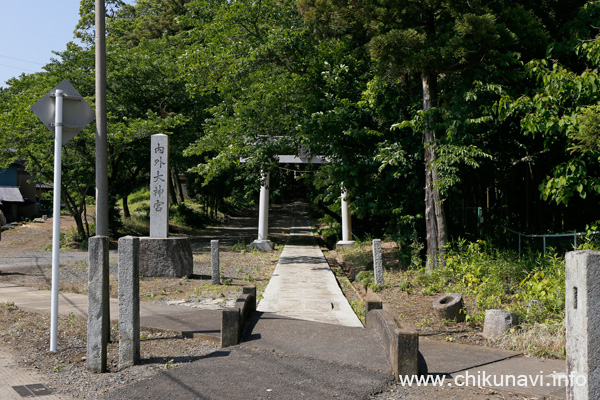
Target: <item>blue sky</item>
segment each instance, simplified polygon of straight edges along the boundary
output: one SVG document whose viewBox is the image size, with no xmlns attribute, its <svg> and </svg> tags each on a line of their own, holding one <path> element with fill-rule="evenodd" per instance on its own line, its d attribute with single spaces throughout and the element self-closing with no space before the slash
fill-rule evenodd
<svg viewBox="0 0 600 400">
<path fill-rule="evenodd" d="M 6 86 L 5 81 L 11 77 L 41 71 L 43 65 L 47 64 L 54 55 L 51 51 L 61 51 L 66 49 L 66 44 L 73 39 L 73 31 L 79 19 L 79 0 L 0 0 L 0 86 Z"/>
</svg>

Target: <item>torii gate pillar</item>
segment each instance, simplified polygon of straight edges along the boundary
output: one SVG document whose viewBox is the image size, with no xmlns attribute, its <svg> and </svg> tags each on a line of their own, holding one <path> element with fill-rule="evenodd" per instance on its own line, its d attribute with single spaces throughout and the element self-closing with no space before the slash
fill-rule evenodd
<svg viewBox="0 0 600 400">
<path fill-rule="evenodd" d="M 269 193 L 270 173 L 266 173 L 262 172 L 262 182 L 260 191 L 259 206 L 258 238 L 252 243 L 252 247 L 265 251 L 271 251 L 273 248 L 272 242 L 268 238 L 269 202 Z"/>
<path fill-rule="evenodd" d="M 352 239 L 352 232 L 351 217 L 349 212 L 349 208 L 347 198 L 346 200 L 347 193 L 346 189 L 342 186 L 341 199 L 341 205 L 342 227 L 342 240 L 336 244 L 336 249 L 345 249 L 354 247 L 355 243 Z"/>
<path fill-rule="evenodd" d="M 252 243 L 252 247 L 267 251 L 271 251 L 273 248 L 272 242 L 268 240 L 269 198 L 269 186 L 270 174 L 262 171 L 262 183 L 260 192 L 259 209 L 258 238 Z M 351 219 L 348 206 L 346 199 L 347 194 L 345 188 L 342 187 L 341 200 L 342 226 L 342 240 L 337 243 L 336 248 L 341 249 L 353 247 L 355 243 L 352 239 L 352 234 Z M 299 156 L 289 155 L 280 155 L 274 156 L 278 163 L 309 164 L 314 164 L 329 163 L 329 160 L 324 156 L 314 156 L 301 147 Z M 246 159 L 240 159 L 241 162 L 246 162 Z"/>
</svg>

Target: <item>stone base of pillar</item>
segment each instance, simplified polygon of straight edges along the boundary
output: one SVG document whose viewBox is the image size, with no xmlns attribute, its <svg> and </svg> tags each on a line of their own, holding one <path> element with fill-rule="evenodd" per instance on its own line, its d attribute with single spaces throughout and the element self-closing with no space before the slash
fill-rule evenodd
<svg viewBox="0 0 600 400">
<path fill-rule="evenodd" d="M 273 249 L 273 245 L 271 241 L 269 240 L 256 240 L 252 243 L 251 248 L 256 248 L 263 251 L 272 251 Z"/>
<path fill-rule="evenodd" d="M 355 245 L 355 241 L 338 241 L 336 244 L 336 250 L 341 250 L 350 249 L 354 247 Z"/>
<path fill-rule="evenodd" d="M 193 272 L 193 258 L 190 241 L 189 237 L 152 238 L 150 237 L 140 237 L 139 264 L 139 271 L 140 275 L 148 277 L 158 276 L 177 277 L 191 276 Z"/>
</svg>

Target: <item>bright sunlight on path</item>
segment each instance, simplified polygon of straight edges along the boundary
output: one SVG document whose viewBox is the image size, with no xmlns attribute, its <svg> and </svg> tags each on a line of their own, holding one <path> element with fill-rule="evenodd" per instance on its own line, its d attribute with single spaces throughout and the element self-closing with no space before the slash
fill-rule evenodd
<svg viewBox="0 0 600 400">
<path fill-rule="evenodd" d="M 276 313 L 281 316 L 299 319 L 355 327 L 362 327 L 361 322 L 353 311 L 338 285 L 337 281 L 313 236 L 306 212 L 301 203 L 294 203 L 294 218 L 291 235 L 283 250 L 273 275 L 257 308 L 259 312 Z"/>
</svg>

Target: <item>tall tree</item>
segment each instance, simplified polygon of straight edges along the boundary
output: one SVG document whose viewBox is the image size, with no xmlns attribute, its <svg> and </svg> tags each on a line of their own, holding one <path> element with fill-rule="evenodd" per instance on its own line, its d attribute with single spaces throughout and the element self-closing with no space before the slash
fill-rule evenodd
<svg viewBox="0 0 600 400">
<path fill-rule="evenodd" d="M 599 137 L 597 124 L 600 119 L 600 36 L 592 24 L 600 14 L 600 2 L 592 1 L 581 8 L 575 18 L 562 27 L 559 39 L 551 47 L 550 59 L 535 59 L 525 65 L 525 70 L 535 86 L 526 94 L 514 94 L 504 93 L 495 110 L 501 118 L 506 119 L 517 117 L 522 131 L 527 136 L 540 138 L 543 144 L 541 151 L 550 155 L 552 162 L 548 167 L 551 171 L 539 185 L 542 198 L 566 206 L 576 198 L 585 199 L 589 196 L 600 194 L 600 166 L 598 162 L 600 155 Z"/>
<path fill-rule="evenodd" d="M 428 263 L 428 268 L 435 268 L 439 260 L 443 260 L 444 250 L 448 237 L 444 199 L 439 186 L 438 153 L 436 146 L 439 134 L 436 127 L 439 106 L 438 89 L 441 80 L 452 79 L 452 75 L 492 59 L 500 51 L 505 51 L 513 39 L 511 31 L 497 17 L 504 10 L 495 10 L 493 2 L 477 1 L 473 2 L 430 0 L 386 0 L 374 1 L 352 0 L 300 0 L 300 7 L 309 19 L 324 21 L 330 29 L 343 30 L 348 34 L 362 34 L 367 31 L 369 39 L 368 47 L 373 58 L 378 64 L 380 75 L 394 79 L 406 80 L 406 74 L 420 76 L 422 102 L 419 127 L 423 137 L 423 144 L 425 172 L 425 211 Z"/>
</svg>

